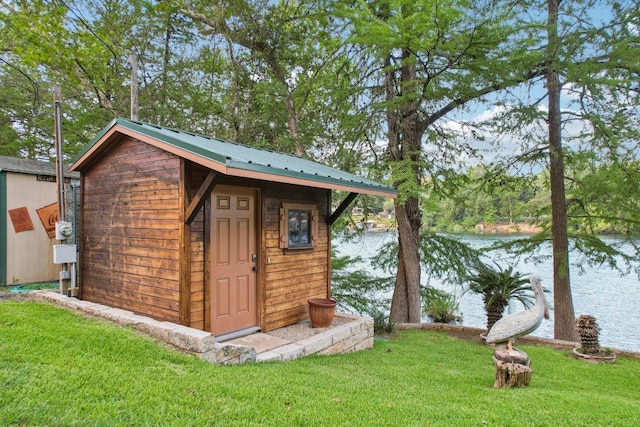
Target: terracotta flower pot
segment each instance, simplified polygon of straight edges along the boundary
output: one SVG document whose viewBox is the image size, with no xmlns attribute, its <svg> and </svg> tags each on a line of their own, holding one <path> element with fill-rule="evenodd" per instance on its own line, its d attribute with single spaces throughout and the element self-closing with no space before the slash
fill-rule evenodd
<svg viewBox="0 0 640 427">
<path fill-rule="evenodd" d="M 313 298 L 308 300 L 309 308 L 309 315 L 311 322 L 313 328 L 325 328 L 330 326 L 334 317 L 337 301 L 325 298 Z"/>
</svg>

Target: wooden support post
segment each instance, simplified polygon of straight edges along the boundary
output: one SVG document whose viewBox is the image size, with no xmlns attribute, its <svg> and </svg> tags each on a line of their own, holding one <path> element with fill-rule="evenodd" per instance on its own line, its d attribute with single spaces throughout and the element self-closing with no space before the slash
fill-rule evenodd
<svg viewBox="0 0 640 427">
<path fill-rule="evenodd" d="M 353 193 L 353 192 L 348 195 L 347 196 L 334 212 L 328 217 L 327 222 L 328 225 L 333 225 L 334 222 L 349 205 L 355 198 L 358 194 L 359 193 Z"/>
<path fill-rule="evenodd" d="M 184 224 L 191 224 L 199 212 L 200 208 L 204 205 L 205 201 L 209 196 L 211 192 L 222 176 L 214 171 L 210 171 L 194 197 L 185 209 L 185 215 Z"/>
</svg>

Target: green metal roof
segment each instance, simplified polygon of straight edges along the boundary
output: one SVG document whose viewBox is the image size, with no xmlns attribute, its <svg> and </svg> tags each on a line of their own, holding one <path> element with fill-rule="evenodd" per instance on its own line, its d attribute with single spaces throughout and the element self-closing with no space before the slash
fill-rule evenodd
<svg viewBox="0 0 640 427">
<path fill-rule="evenodd" d="M 227 175 L 249 177 L 276 182 L 285 182 L 315 187 L 339 190 L 390 197 L 396 197 L 396 190 L 386 185 L 312 161 L 295 156 L 209 137 L 126 119 L 118 118 L 113 121 L 98 134 L 74 159 L 70 170 L 81 170 L 99 151 L 101 145 L 108 145 L 113 139 L 114 134 L 119 133 L 135 137 L 215 170 Z"/>
</svg>

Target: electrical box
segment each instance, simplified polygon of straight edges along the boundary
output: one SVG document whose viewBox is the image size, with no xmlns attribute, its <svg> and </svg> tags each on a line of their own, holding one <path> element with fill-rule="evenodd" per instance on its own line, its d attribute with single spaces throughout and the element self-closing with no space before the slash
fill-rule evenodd
<svg viewBox="0 0 640 427">
<path fill-rule="evenodd" d="M 73 231 L 71 222 L 63 221 L 58 221 L 55 225 L 55 232 L 57 240 L 65 240 L 72 236 Z"/>
<path fill-rule="evenodd" d="M 75 263 L 77 256 L 77 245 L 73 244 L 67 245 L 53 245 L 53 260 L 54 264 L 58 264 Z"/>
</svg>

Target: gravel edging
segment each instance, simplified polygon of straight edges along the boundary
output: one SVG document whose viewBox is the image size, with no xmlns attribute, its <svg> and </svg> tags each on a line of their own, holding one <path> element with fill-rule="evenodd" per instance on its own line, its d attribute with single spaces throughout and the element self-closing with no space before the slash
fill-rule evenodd
<svg viewBox="0 0 640 427">
<path fill-rule="evenodd" d="M 296 324 L 269 331 L 264 333 L 268 335 L 294 342 L 300 341 L 331 329 L 348 323 L 353 321 L 354 317 L 347 317 L 340 314 L 336 313 L 330 326 L 326 328 L 313 328 L 310 321 L 308 320 L 303 321 Z"/>
<path fill-rule="evenodd" d="M 14 292 L 10 292 L 0 291 L 0 302 L 14 299 L 18 299 L 19 295 L 20 296 L 19 294 Z"/>
</svg>

